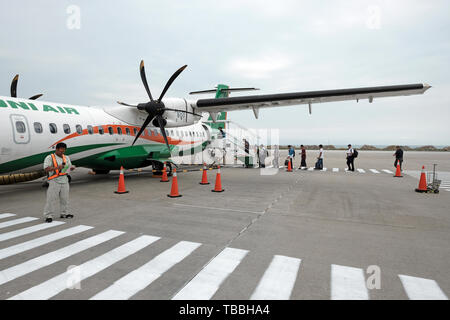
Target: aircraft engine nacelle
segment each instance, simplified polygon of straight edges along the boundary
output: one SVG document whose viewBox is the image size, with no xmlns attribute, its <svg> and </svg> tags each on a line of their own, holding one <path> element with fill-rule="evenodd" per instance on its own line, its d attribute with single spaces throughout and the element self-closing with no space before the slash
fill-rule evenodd
<svg viewBox="0 0 450 320">
<path fill-rule="evenodd" d="M 169 111 L 164 111 L 163 117 L 167 122 L 166 127 L 177 127 L 191 125 L 200 120 L 202 118 L 185 112 Z M 183 111 L 194 112 L 191 106 L 185 99 L 177 98 L 166 98 L 161 101 L 164 103 L 165 108 L 178 110 Z"/>
</svg>

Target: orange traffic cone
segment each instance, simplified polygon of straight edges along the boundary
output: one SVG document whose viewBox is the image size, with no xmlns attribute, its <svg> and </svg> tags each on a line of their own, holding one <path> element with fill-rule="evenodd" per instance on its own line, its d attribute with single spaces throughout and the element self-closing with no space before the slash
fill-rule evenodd
<svg viewBox="0 0 450 320">
<path fill-rule="evenodd" d="M 394 176 L 395 177 L 403 177 L 401 174 L 400 164 L 397 164 L 396 172 Z"/>
<path fill-rule="evenodd" d="M 116 191 L 114 191 L 114 193 L 121 194 L 127 193 L 130 191 L 126 191 L 125 187 L 124 176 L 123 170 L 123 166 L 121 166 L 119 179 L 118 190 Z"/>
<path fill-rule="evenodd" d="M 423 165 L 421 174 L 418 188 L 415 189 L 416 192 L 427 192 L 427 183 L 426 176 L 424 171 L 424 167 Z"/>
<path fill-rule="evenodd" d="M 162 179 L 161 178 L 160 182 L 169 182 L 169 180 L 167 174 L 166 162 L 164 162 L 164 166 L 163 170 Z"/>
<path fill-rule="evenodd" d="M 202 178 L 202 181 L 199 183 L 202 185 L 206 185 L 210 184 L 207 179 L 207 172 L 206 163 L 204 163 Z"/>
<path fill-rule="evenodd" d="M 178 184 L 177 179 L 176 168 L 173 168 L 173 175 L 171 191 L 167 196 L 173 198 L 180 197 L 183 196 L 179 194 L 178 189 Z"/>
<path fill-rule="evenodd" d="M 288 167 L 287 172 L 292 172 L 291 159 L 289 159 L 288 162 Z"/>
<path fill-rule="evenodd" d="M 218 171 L 216 177 L 215 188 L 212 190 L 210 191 L 215 192 L 222 192 L 226 190 L 222 189 L 221 183 L 221 179 L 220 166 L 218 166 Z"/>
</svg>

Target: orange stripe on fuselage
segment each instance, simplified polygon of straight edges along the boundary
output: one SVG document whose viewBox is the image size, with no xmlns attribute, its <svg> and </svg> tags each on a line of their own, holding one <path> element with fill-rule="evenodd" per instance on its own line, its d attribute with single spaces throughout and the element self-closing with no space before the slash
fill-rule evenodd
<svg viewBox="0 0 450 320">
<path fill-rule="evenodd" d="M 117 128 L 121 127 L 122 131 L 122 135 L 127 135 L 125 128 L 129 128 L 131 136 L 135 136 L 133 129 L 135 128 L 139 131 L 140 127 L 127 126 L 123 125 L 101 125 L 102 128 L 103 126 L 104 134 L 109 134 L 107 127 L 113 127 L 113 133 L 117 134 Z M 160 134 L 156 135 L 158 136 L 148 134 L 148 128 L 140 135 L 139 139 L 143 139 L 160 143 L 165 144 L 164 137 Z M 83 129 L 81 135 L 77 132 L 70 134 L 67 136 L 51 145 L 50 148 L 61 142 L 77 137 L 88 135 L 88 129 Z M 199 141 L 185 141 L 178 139 L 174 139 L 168 136 L 169 145 L 187 145 L 195 143 Z M 99 134 L 99 126 L 94 126 L 93 129 L 94 134 Z"/>
</svg>

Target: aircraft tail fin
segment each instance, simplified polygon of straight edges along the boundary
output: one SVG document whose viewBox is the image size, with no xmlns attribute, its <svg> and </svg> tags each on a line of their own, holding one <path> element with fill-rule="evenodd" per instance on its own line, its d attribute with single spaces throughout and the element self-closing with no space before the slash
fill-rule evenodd
<svg viewBox="0 0 450 320">
<path fill-rule="evenodd" d="M 228 98 L 231 91 L 232 92 L 241 91 L 260 90 L 256 88 L 231 88 L 227 85 L 222 84 L 218 84 L 216 88 L 215 89 L 189 92 L 191 93 L 188 94 L 196 94 L 215 93 L 215 98 Z M 211 115 L 208 119 L 208 121 L 212 121 L 209 124 L 211 128 L 217 129 L 220 127 L 225 128 L 225 123 L 213 123 L 212 120 Z M 226 120 L 227 118 L 227 112 L 220 112 L 218 115 L 216 120 Z"/>
</svg>

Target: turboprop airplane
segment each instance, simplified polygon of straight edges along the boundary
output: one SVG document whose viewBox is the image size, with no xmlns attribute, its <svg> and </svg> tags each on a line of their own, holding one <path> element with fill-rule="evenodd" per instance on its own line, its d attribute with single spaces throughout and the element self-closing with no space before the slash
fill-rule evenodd
<svg viewBox="0 0 450 320">
<path fill-rule="evenodd" d="M 252 109 L 257 119 L 260 109 L 293 105 L 308 104 L 310 114 L 312 104 L 337 101 L 368 99 L 370 103 L 376 98 L 422 94 L 431 87 L 426 84 L 414 84 L 344 89 L 232 97 L 228 97 L 229 91 L 252 89 L 248 88 L 233 89 L 219 85 L 214 99 L 163 98 L 173 82 L 187 66 L 186 65 L 177 70 L 168 81 L 158 99 L 153 98 L 148 85 L 143 60 L 140 65 L 141 79 L 150 101 L 132 105 L 117 101 L 121 106 L 100 108 L 35 100 L 42 95 L 33 96 L 29 100 L 16 97 L 17 75 L 14 79 L 11 88 L 11 97 L 0 96 L 0 184 L 7 184 L 32 180 L 44 175 L 42 168 L 44 158 L 53 152 L 57 143 L 64 142 L 69 146 L 66 151 L 75 166 L 90 168 L 97 173 L 107 173 L 111 170 L 117 170 L 122 166 L 127 169 L 145 167 L 151 165 L 159 171 L 166 160 L 169 164 L 172 156 L 181 156 L 201 152 L 220 134 L 217 128 L 217 121 L 223 118 L 226 111 Z M 201 118 L 203 113 L 209 113 L 213 125 Z M 199 93 L 212 92 L 208 90 L 191 93 Z"/>
</svg>

